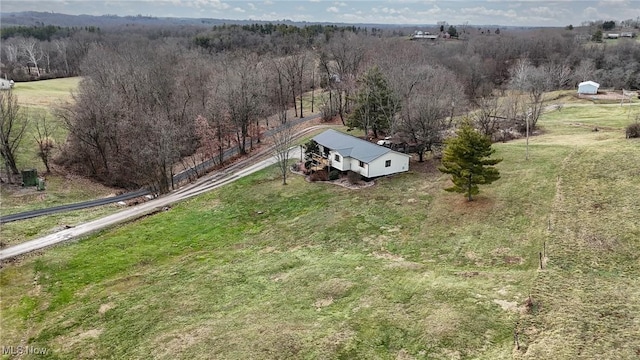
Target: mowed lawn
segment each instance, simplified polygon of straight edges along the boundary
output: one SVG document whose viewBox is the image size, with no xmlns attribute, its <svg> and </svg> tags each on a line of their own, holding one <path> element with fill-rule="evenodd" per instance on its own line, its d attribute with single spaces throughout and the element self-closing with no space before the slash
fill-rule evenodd
<svg viewBox="0 0 640 360">
<path fill-rule="evenodd" d="M 72 101 L 72 93 L 76 90 L 81 79 L 80 77 L 73 77 L 69 78 L 64 78 L 27 82 L 22 82 L 16 83 L 13 89 L 14 93 L 19 97 L 21 105 L 29 107 L 39 107 L 49 109 L 54 106 L 61 105 L 66 101 Z"/>
<path fill-rule="evenodd" d="M 374 187 L 356 190 L 305 181 L 293 175 L 288 186 L 282 186 L 275 169 L 269 169 L 150 217 L 5 265 L 0 273 L 2 346 L 23 345 L 49 349 L 48 358 L 152 358 L 241 359 L 254 358 L 511 359 L 631 358 L 640 350 L 639 221 L 640 166 L 640 142 L 624 139 L 621 123 L 596 132 L 585 126 L 572 127 L 568 118 L 548 114 L 540 123 L 544 131 L 530 142 L 530 160 L 526 162 L 524 140 L 495 145 L 502 179 L 484 188 L 475 201 L 468 204 L 461 195 L 443 192 L 449 181 L 430 163 L 415 167 L 411 173 L 378 180 Z M 539 270 L 539 255 L 545 243 L 547 251 L 544 270 Z M 520 349 L 514 347 L 514 331 L 518 333 Z M 531 294 L 533 306 L 526 305 Z"/>
</svg>

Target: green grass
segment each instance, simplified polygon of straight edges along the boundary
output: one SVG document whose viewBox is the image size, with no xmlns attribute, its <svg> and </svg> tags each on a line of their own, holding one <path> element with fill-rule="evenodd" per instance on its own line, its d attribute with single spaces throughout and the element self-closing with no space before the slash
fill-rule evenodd
<svg viewBox="0 0 640 360">
<path fill-rule="evenodd" d="M 72 101 L 71 93 L 77 89 L 81 77 L 73 77 L 71 78 L 65 78 L 45 80 L 41 81 L 25 82 L 16 83 L 13 91 L 19 98 L 21 104 L 25 106 L 49 109 L 53 106 L 60 105 L 65 101 Z"/>
<path fill-rule="evenodd" d="M 75 203 L 92 199 L 116 195 L 120 190 L 107 187 L 83 178 L 49 173 L 46 177 L 46 191 L 37 191 L 35 187 L 22 188 L 18 185 L 1 184 L 0 189 L 0 215 L 5 215 L 66 204 Z M 114 204 L 101 207 L 76 211 L 4 224 L 0 228 L 0 237 L 1 247 L 13 245 L 60 230 L 64 226 L 73 226 L 86 221 L 115 212 L 120 208 Z"/>
<path fill-rule="evenodd" d="M 12 91 L 17 98 L 22 111 L 30 121 L 16 155 L 17 166 L 21 169 L 35 168 L 44 170 L 44 166 L 37 155 L 37 144 L 35 140 L 37 134 L 35 126 L 35 122 L 42 116 L 46 116 L 50 125 L 54 127 L 53 137 L 57 144 L 61 144 L 65 142 L 67 133 L 62 124 L 53 114 L 53 110 L 67 102 L 73 101 L 71 94 L 76 90 L 80 81 L 80 77 L 67 78 L 28 82 L 21 82 L 16 84 Z"/>
<path fill-rule="evenodd" d="M 640 192 L 640 171 L 629 163 L 640 151 L 640 142 L 626 140 L 617 125 L 594 133 L 589 128 L 572 127 L 568 120 L 550 112 L 540 122 L 543 133 L 530 141 L 530 161 L 524 160 L 525 140 L 496 145 L 502 179 L 482 189 L 476 201 L 467 203 L 461 195 L 443 192 L 449 180 L 434 169 L 434 164 L 414 164 L 412 172 L 379 180 L 373 188 L 351 190 L 290 177 L 288 186 L 282 186 L 276 169 L 270 168 L 225 187 L 177 205 L 168 211 L 114 228 L 75 243 L 59 246 L 5 267 L 0 273 L 2 295 L 0 343 L 10 345 L 25 339 L 30 346 L 50 348 L 50 358 L 303 358 L 530 359 L 631 358 L 640 347 L 639 250 L 638 203 L 634 195 Z M 538 271 L 538 254 L 547 243 L 546 269 Z M 520 333 L 521 350 L 513 350 L 513 329 Z M 528 313 L 524 304 L 530 293 L 535 305 Z M 585 115 L 580 121 L 595 124 L 598 120 Z"/>
</svg>

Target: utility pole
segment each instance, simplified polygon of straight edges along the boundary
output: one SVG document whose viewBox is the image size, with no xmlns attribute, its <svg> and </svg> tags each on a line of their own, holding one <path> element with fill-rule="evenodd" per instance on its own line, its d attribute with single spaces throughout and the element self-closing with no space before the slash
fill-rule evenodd
<svg viewBox="0 0 640 360">
<path fill-rule="evenodd" d="M 529 123 L 530 109 L 529 109 L 526 114 L 526 159 L 528 162 L 529 158 Z"/>
</svg>

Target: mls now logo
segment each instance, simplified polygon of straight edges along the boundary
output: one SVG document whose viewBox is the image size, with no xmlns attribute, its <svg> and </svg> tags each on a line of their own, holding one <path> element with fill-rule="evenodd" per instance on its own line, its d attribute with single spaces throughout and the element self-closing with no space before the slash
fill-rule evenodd
<svg viewBox="0 0 640 360">
<path fill-rule="evenodd" d="M 10 355 L 14 356 L 27 355 L 45 355 L 48 353 L 48 349 L 44 348 L 29 346 L 2 346 L 2 355 Z"/>
</svg>

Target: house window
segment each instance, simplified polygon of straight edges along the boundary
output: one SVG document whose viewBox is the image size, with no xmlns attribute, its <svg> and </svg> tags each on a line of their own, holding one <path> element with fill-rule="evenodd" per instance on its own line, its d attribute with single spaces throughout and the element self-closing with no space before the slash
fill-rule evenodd
<svg viewBox="0 0 640 360">
<path fill-rule="evenodd" d="M 365 167 L 365 163 L 363 161 L 359 161 L 359 166 L 363 168 Z"/>
<path fill-rule="evenodd" d="M 385 165 L 385 167 L 390 167 L 391 165 L 391 160 L 386 160 Z"/>
<path fill-rule="evenodd" d="M 339 154 L 335 154 L 334 159 L 336 162 L 340 162 L 341 161 L 340 156 Z"/>
</svg>

